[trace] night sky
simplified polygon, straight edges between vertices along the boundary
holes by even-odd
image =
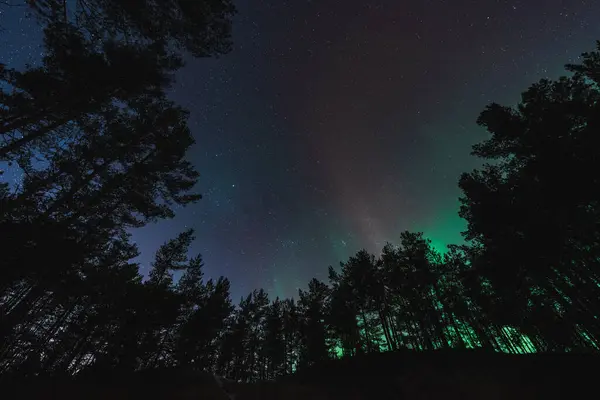
[[[491,101],[513,105],[528,85],[543,77],[555,78],[563,73],[563,66],[594,46],[600,35],[600,1],[538,0],[534,1],[468,0],[356,1],[356,0],[237,1],[238,13],[234,22],[234,52],[217,59],[189,60],[172,91],[172,98],[191,111],[190,125],[197,142],[189,156],[202,174],[198,189],[205,197],[198,204],[179,210],[175,219],[154,224],[133,232],[141,251],[141,271],[146,272],[157,246],[187,227],[196,228],[197,237],[192,250],[203,254],[208,277],[227,276],[232,280],[233,300],[261,286],[274,296],[293,296],[313,277],[326,280],[328,264],[335,266],[363,247],[377,254],[386,241],[397,242],[402,230],[423,231],[438,248],[461,241],[460,232],[466,226],[458,217],[458,176],[480,164],[470,153],[470,145],[487,137],[474,123],[480,111]],[[0,60],[16,67],[39,58],[39,28],[31,21],[21,19],[23,8],[1,6]],[[11,170],[3,179],[18,179],[18,173]]]

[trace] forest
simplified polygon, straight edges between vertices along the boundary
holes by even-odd
[[[541,80],[527,88],[514,108],[490,103],[476,120],[490,135],[471,149],[484,162],[481,168],[460,175],[460,215],[467,223],[464,245],[451,245],[441,254],[421,232],[406,232],[376,255],[362,250],[330,270],[327,282],[314,279],[292,299],[270,298],[264,290],[255,290],[236,303],[230,296],[230,281],[225,277],[206,279],[201,255],[188,255],[194,232],[188,229],[157,248],[149,275],[143,278],[134,259],[139,253],[129,231],[174,216],[177,209],[202,198],[193,190],[200,174],[184,156],[194,141],[188,125],[189,112],[166,96],[186,55],[200,58],[217,57],[231,51],[234,7],[230,0],[124,2],[120,0],[79,0],[69,3],[58,0],[26,0],[26,5],[43,29],[45,51],[41,63],[18,70],[0,63],[0,161],[23,170],[23,180],[17,186],[0,180],[0,373],[17,373],[25,376],[84,373],[103,370],[128,371],[184,366],[244,382],[274,379],[326,360],[403,349],[416,350],[481,348],[503,353],[598,352],[600,344],[600,160],[600,42],[576,64],[566,65],[567,75],[556,80]]]

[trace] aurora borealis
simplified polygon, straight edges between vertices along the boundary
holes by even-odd
[[[191,111],[190,126],[198,142],[189,156],[202,174],[198,188],[205,198],[194,206],[179,210],[177,217],[133,232],[140,249],[142,271],[146,270],[157,246],[187,227],[195,227],[197,236],[192,251],[203,253],[207,276],[225,275],[231,279],[234,301],[254,288],[263,287],[274,296],[292,296],[313,277],[326,279],[328,265],[336,265],[363,247],[377,253],[386,241],[396,242],[401,230],[423,231],[437,247],[459,242],[463,224],[457,215],[459,190],[456,184],[460,173],[476,167],[479,161],[469,155],[471,145],[486,136],[475,124],[478,113],[491,101],[512,105],[526,86],[543,77],[556,77],[563,71],[562,66],[593,46],[600,37],[600,4],[593,1],[501,1],[491,0],[345,1],[237,1],[233,53],[218,59],[189,60],[172,92],[172,97]],[[33,24],[22,19],[23,9],[0,7],[2,61],[12,66],[35,60],[40,40]]]

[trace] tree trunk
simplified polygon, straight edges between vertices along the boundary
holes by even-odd
[[[395,346],[392,339],[391,334],[387,325],[386,317],[383,311],[379,310],[381,311],[378,311],[379,316],[381,325],[385,336],[387,345],[389,350],[395,350]]]
[[[2,323],[0,326],[0,339],[4,340],[16,325],[24,322],[33,305],[43,296],[45,292],[39,284],[34,284],[29,292],[13,307],[11,311],[5,314],[2,319]]]
[[[365,314],[362,310],[361,315],[363,322],[363,329],[365,333],[366,344],[366,350],[367,354],[372,352],[371,346],[372,347],[371,337],[369,331],[369,327],[367,323],[366,315]]]

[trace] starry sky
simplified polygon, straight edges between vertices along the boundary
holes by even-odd
[[[234,300],[260,286],[273,296],[292,297],[313,277],[326,280],[328,265],[337,265],[363,247],[377,254],[386,241],[397,242],[402,230],[423,231],[438,248],[460,242],[465,223],[458,218],[458,176],[480,164],[470,153],[470,146],[487,136],[474,122],[482,109],[491,101],[514,105],[522,91],[538,79],[562,75],[564,63],[575,61],[582,51],[592,50],[600,34],[600,2],[575,0],[405,0],[360,1],[356,0],[237,0],[233,52],[217,59],[189,59],[169,95],[191,111],[190,126],[197,142],[188,155],[202,175],[197,189],[205,196],[198,204],[178,210],[176,219],[153,224],[133,232],[141,251],[141,272],[147,272],[154,251],[162,242],[191,226],[198,235],[191,252],[203,254],[208,277],[229,276]],[[23,17],[22,8],[0,6],[0,47],[1,61],[17,67],[39,59],[39,27]],[[18,179],[18,172],[8,172],[3,179]]]

